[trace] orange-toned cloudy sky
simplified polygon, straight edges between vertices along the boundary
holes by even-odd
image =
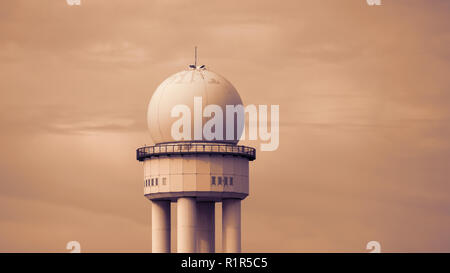
[[[243,203],[243,252],[365,251],[366,242],[379,240],[383,251],[450,251],[450,0],[382,0],[382,6],[368,6],[365,0],[215,1],[81,0],[81,6],[68,6],[65,0],[0,0],[0,251],[41,251],[64,252],[67,241],[78,240],[83,251],[151,251],[151,203],[143,197],[141,164],[135,160],[135,148],[151,142],[146,126],[146,106],[154,90],[165,78],[192,63],[194,45],[199,46],[199,60],[224,76],[234,84],[246,104],[280,104],[280,148],[273,152],[258,152],[257,160],[251,163],[250,195]]]

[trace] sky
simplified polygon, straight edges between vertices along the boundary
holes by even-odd
[[[153,144],[146,126],[147,105],[156,87],[169,76],[186,68],[193,60],[193,47],[199,47],[199,61],[228,79],[236,88],[245,104],[280,105],[280,146],[275,152],[257,151],[257,159],[250,163],[250,195],[242,203],[242,252],[365,252],[368,241],[380,241],[382,252],[450,252],[450,122],[450,0],[382,0],[382,6],[368,6],[365,0],[215,1],[81,0],[81,6],[70,6],[63,0],[0,0],[0,252],[66,252],[67,241],[80,241],[82,252],[151,252],[151,204],[143,195],[143,168],[134,156],[137,147]],[[216,230],[220,229],[220,204],[216,205]],[[217,252],[221,249],[220,232],[216,232]],[[247,141],[243,143],[258,148],[260,143]]]

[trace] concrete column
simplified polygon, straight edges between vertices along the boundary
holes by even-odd
[[[222,199],[222,237],[223,253],[241,253],[241,199]]]
[[[152,253],[170,253],[171,247],[170,239],[171,237],[170,211],[170,201],[152,201]]]
[[[196,211],[196,199],[191,197],[182,197],[177,199],[177,253],[192,253],[196,252],[196,222],[197,218]]]
[[[197,202],[197,251],[201,253],[215,253],[215,202]]]

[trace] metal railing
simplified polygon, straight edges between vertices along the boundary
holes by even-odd
[[[252,162],[256,157],[256,152],[255,148],[250,147],[231,144],[203,143],[169,143],[165,144],[160,144],[153,146],[147,146],[136,149],[136,156],[138,161],[143,161],[147,158],[155,157],[163,155],[183,155],[206,154],[217,154],[230,155],[241,156],[246,158]]]

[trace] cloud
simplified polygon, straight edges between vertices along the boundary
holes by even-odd
[[[448,26],[449,1],[389,1],[380,9],[367,6],[363,1],[236,1],[84,1],[80,7],[70,7],[63,1],[19,1],[2,1],[0,11],[0,146],[0,204],[5,208],[0,215],[1,251],[62,251],[68,240],[81,240],[84,251],[148,250],[150,245],[149,203],[142,195],[142,168],[135,158],[135,148],[150,142],[145,117],[147,104],[156,88],[165,78],[192,63],[194,45],[199,46],[199,62],[223,75],[234,84],[246,104],[280,104],[280,147],[276,152],[260,153],[251,166],[250,196],[243,202],[243,249],[247,251],[365,251],[365,244],[371,240],[380,240],[384,251],[449,251],[450,243],[445,237],[450,226],[448,214],[448,163],[450,159],[450,120],[448,64],[450,30]]]
[[[55,105],[53,106],[48,105],[46,106],[38,106],[23,108],[9,106],[2,109],[0,119],[6,134],[28,133],[33,135],[45,133],[64,134],[88,134],[105,132],[128,133],[139,131],[145,131],[146,124],[144,122],[144,118],[137,120],[130,115],[126,115],[127,111],[122,108],[120,115],[111,112],[106,109],[92,109],[72,108]],[[14,115],[8,115],[12,110],[16,111]]]

